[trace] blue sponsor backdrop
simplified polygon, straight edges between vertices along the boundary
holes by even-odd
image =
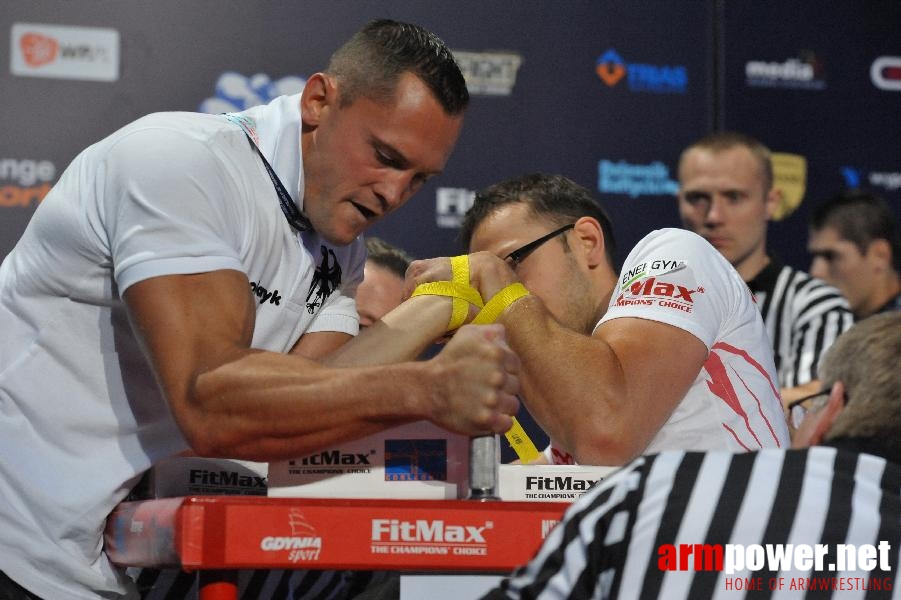
[[[674,195],[676,163],[681,147],[714,128],[734,128],[753,134],[776,150],[805,156],[809,171],[804,202],[789,218],[771,227],[770,245],[789,263],[806,268],[806,220],[810,207],[850,184],[871,187],[898,206],[901,201],[901,127],[901,3],[884,1],[760,3],[747,0],[722,0],[616,2],[612,0],[516,1],[457,0],[453,2],[330,0],[275,1],[75,0],[68,2],[5,1],[0,16],[0,127],[0,258],[11,249],[45,192],[79,150],[146,112],[169,110],[220,112],[240,108],[300,89],[308,75],[323,68],[332,50],[371,18],[385,17],[417,22],[437,32],[457,54],[468,75],[473,97],[465,128],[445,173],[428,184],[409,205],[372,231],[418,256],[458,254],[457,224],[475,189],[531,170],[561,173],[595,191],[614,220],[620,260],[649,229],[678,225]],[[112,30],[79,29],[62,35],[47,25]]]

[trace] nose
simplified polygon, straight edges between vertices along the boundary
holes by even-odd
[[[706,212],[704,216],[705,224],[712,225],[721,224],[724,219],[725,200],[717,195],[714,195],[709,202]]]
[[[412,194],[413,190],[412,186],[413,174],[407,171],[398,170],[387,173],[374,190],[378,198],[384,213],[391,212],[404,204]]]

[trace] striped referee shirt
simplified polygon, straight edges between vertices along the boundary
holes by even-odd
[[[838,336],[853,324],[853,316],[845,299],[838,290],[804,272],[782,264],[776,258],[771,258],[771,262],[756,276],[748,284],[760,308],[768,334],[773,345],[775,362],[780,388],[795,387],[817,379],[817,368],[824,352],[834,343]]]
[[[583,599],[834,598],[901,598],[901,578],[896,577],[901,539],[901,466],[874,455],[821,446],[800,450],[767,449],[744,454],[667,452],[640,458],[608,478],[571,506],[532,560],[487,595],[484,599]],[[823,553],[820,563],[799,569],[801,554],[781,564],[770,560],[770,553],[793,552],[801,544]],[[863,544],[881,548],[871,571],[861,566]],[[842,543],[857,549],[855,566]],[[720,562],[715,561],[717,546],[722,550]],[[742,558],[743,567],[730,558]]]
[[[242,600],[348,600],[358,597],[361,593],[374,594],[378,597],[379,590],[393,590],[397,573],[384,571],[312,570],[241,570],[237,572],[237,599]],[[141,600],[187,600],[200,598],[197,574],[174,569],[146,569],[130,568],[127,573],[136,580]]]

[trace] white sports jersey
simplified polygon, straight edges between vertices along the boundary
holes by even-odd
[[[257,302],[252,347],[279,352],[289,351],[304,332],[335,331],[356,334],[359,325],[352,295],[362,276],[366,250],[361,238],[345,248],[333,246],[314,233],[299,234],[288,225],[267,172],[242,130],[223,116],[188,113],[159,113],[139,119],[79,154],[36,212],[22,238],[0,267],[0,486],[0,571],[45,598],[97,598],[90,590],[126,594],[129,582],[103,556],[101,535],[106,517],[150,464],[188,449],[130,328],[121,297],[130,285],[156,276],[228,269],[245,273]],[[298,206],[302,209],[299,95],[245,111],[262,151]]]
[[[750,291],[734,269],[710,244],[695,234],[681,229],[662,229],[650,233],[635,246],[627,258],[607,311],[598,325],[619,318],[634,317],[666,323],[687,331],[702,341],[709,351],[708,357],[688,392],[643,453],[671,450],[725,449],[738,452],[768,447],[785,447],[790,440],[778,389],[772,351],[762,319]],[[552,441],[550,458],[557,463],[572,462],[572,457]],[[678,351],[667,347],[661,353]]]

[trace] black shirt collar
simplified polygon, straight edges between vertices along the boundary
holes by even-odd
[[[775,288],[777,279],[784,265],[777,257],[769,256],[770,261],[764,268],[747,283],[752,292],[769,292]]]
[[[888,440],[881,438],[842,437],[829,440],[822,443],[821,445],[858,453],[864,453],[880,457],[897,465],[901,465],[901,447],[896,440]]]

